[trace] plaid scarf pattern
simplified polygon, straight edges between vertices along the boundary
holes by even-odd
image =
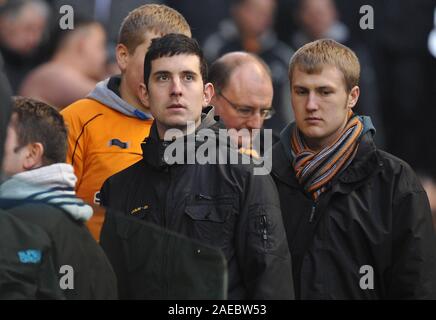
[[[363,130],[363,125],[358,116],[349,111],[348,120],[346,125],[340,136],[330,145],[317,152],[315,152],[308,148],[297,126],[294,127],[291,138],[291,149],[293,157],[293,165],[298,181],[308,193],[310,193],[315,201],[321,194],[327,190],[327,184],[342,170],[346,168],[353,159],[356,153],[358,145],[358,140]]]

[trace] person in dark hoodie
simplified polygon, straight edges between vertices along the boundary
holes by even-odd
[[[296,120],[282,132],[280,141],[273,148],[272,158],[273,164],[272,174],[279,191],[283,217],[290,249],[293,255],[293,270],[297,299],[436,299],[436,240],[427,196],[413,170],[403,161],[377,148],[373,139],[375,130],[369,117],[359,116],[352,111],[359,97],[360,90],[358,86],[360,65],[355,53],[349,48],[330,39],[322,39],[307,44],[300,48],[291,59],[289,71],[293,107]]]
[[[172,298],[181,280],[171,276],[181,267],[174,264],[175,259],[163,253],[161,259],[155,259],[156,255],[143,247],[146,234],[141,234],[136,227],[128,227],[125,222],[119,223],[114,209],[133,219],[153,223],[166,229],[186,236],[212,248],[220,249],[226,258],[228,270],[228,299],[290,299],[294,297],[290,255],[287,245],[276,189],[270,175],[254,175],[255,169],[249,164],[229,164],[226,158],[219,162],[213,162],[223,152],[239,155],[237,148],[229,149],[227,144],[216,147],[216,132],[221,125],[215,121],[213,108],[202,109],[208,105],[214,92],[213,85],[204,81],[207,77],[207,66],[201,50],[195,40],[180,34],[170,34],[152,41],[144,60],[144,82],[141,86],[141,99],[148,105],[155,120],[150,135],[143,145],[143,159],[133,165],[109,178],[104,184],[101,191],[103,205],[108,208],[102,231],[101,244],[113,265],[119,281],[120,296],[124,298]],[[206,145],[211,146],[208,161],[203,163],[199,154]],[[200,257],[204,254],[202,250],[197,250],[191,255]],[[149,267],[143,267],[146,259],[153,260]],[[163,251],[170,251],[174,245],[170,243]],[[207,143],[199,136],[208,136]],[[173,154],[172,148],[181,148]],[[171,159],[171,155],[176,156],[175,163]],[[190,262],[195,266],[195,259]],[[196,154],[195,159],[188,160]]]
[[[148,4],[137,8],[129,13],[121,25],[116,53],[117,62],[121,72],[121,76],[115,76],[98,83],[94,90],[84,99],[79,100],[66,108],[61,112],[69,129],[67,162],[73,165],[75,173],[78,179],[76,189],[78,197],[93,205],[97,204],[95,213],[88,225],[94,237],[98,240],[104,216],[98,205],[100,201],[99,192],[104,181],[110,176],[133,164],[141,159],[141,143],[145,137],[149,135],[152,119],[148,106],[142,104],[139,99],[140,84],[143,79],[143,59],[150,43],[151,39],[170,33],[182,33],[191,37],[190,28],[183,16],[173,9],[164,5],[154,4]]]
[[[74,190],[76,179],[71,165],[65,163],[67,131],[62,117],[54,108],[46,104],[29,98],[15,97],[13,101],[14,105],[11,120],[8,127],[2,171],[9,178],[0,185],[1,207],[30,225],[38,226],[44,230],[49,238],[54,256],[55,275],[59,278],[58,285],[67,299],[113,299],[117,297],[116,279],[111,266],[100,246],[92,237],[84,223],[92,216],[92,208],[76,197]]]

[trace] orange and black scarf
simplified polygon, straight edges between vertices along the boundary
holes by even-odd
[[[293,166],[298,180],[305,190],[311,194],[315,201],[322,192],[326,191],[326,186],[341,170],[346,168],[353,159],[357,150],[358,144],[358,140],[363,130],[363,125],[358,116],[349,111],[348,121],[340,136],[331,144],[318,152],[314,152],[308,148],[297,126],[294,127],[291,138],[291,147],[293,158]]]

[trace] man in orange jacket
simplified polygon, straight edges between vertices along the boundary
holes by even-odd
[[[130,166],[142,158],[141,142],[149,135],[152,119],[148,107],[142,104],[138,98],[140,85],[143,80],[143,65],[144,57],[148,49],[151,39],[170,33],[181,33],[191,37],[190,28],[183,16],[175,10],[164,5],[148,4],[137,8],[129,13],[121,25],[116,53],[117,63],[121,71],[121,76],[115,76],[98,83],[94,90],[85,98],[70,105],[61,112],[69,128],[67,162],[73,165],[77,178],[76,191],[78,196],[91,204],[99,204],[99,191],[104,181],[112,175]],[[88,226],[94,237],[98,240],[104,217],[103,210],[94,205],[95,213]]]

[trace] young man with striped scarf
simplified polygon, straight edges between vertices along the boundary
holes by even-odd
[[[325,39],[309,43],[300,48],[291,59],[289,69],[292,105],[296,119],[282,132],[280,141],[274,146],[272,156],[273,166],[272,173],[279,190],[283,217],[292,256],[296,297],[301,299],[436,299],[436,242],[428,200],[426,194],[412,169],[403,161],[377,148],[373,140],[375,130],[369,117],[359,116],[352,111],[358,100],[360,67],[358,59],[352,50],[332,40]]]

